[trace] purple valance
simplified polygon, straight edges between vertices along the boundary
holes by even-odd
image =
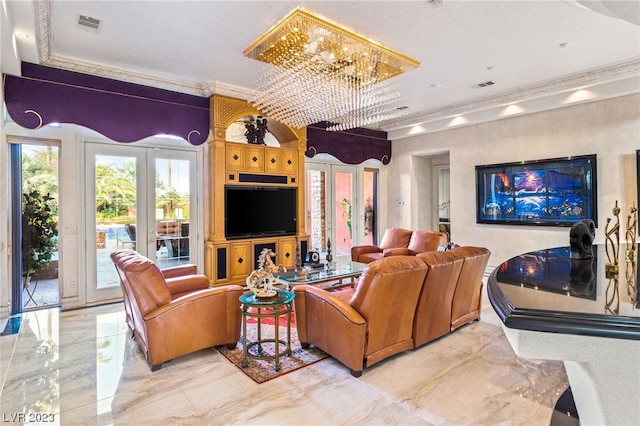
[[[305,153],[307,157],[311,158],[320,153],[326,153],[335,157],[344,163],[349,164],[358,164],[370,159],[376,159],[380,161],[385,165],[389,164],[391,157],[391,141],[387,139],[387,132],[362,128],[358,128],[337,132],[324,130],[332,123],[323,122],[316,124],[307,127],[307,149]]]
[[[4,75],[4,96],[8,111],[14,121],[23,127],[35,129],[50,123],[74,123],[94,130],[115,141],[122,142],[132,142],[160,134],[179,136],[194,145],[204,144],[209,132],[209,98],[191,95],[69,71],[27,63],[22,63],[22,76]]]

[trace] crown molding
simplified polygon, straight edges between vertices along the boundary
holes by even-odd
[[[256,96],[258,92],[254,90],[239,86],[217,81],[213,81],[207,83],[204,87],[204,91],[209,97],[215,94],[217,95],[221,95],[239,99],[248,101],[250,99]]]
[[[527,99],[532,99],[599,83],[619,80],[640,72],[640,58],[630,61],[603,68],[593,70],[534,85],[505,92],[492,96],[475,99],[450,105],[423,113],[403,116],[400,120],[391,120],[385,123],[380,123],[380,127],[388,131],[396,130],[402,128],[470,112],[504,105]]]
[[[73,59],[55,55],[49,55],[48,60],[43,61],[42,65],[88,74],[96,76],[118,80],[182,93],[206,97],[204,87],[200,84],[174,79],[170,79],[144,73],[139,73],[121,69],[92,63],[82,62]]]

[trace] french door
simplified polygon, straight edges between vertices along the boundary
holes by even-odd
[[[361,231],[359,216],[356,209],[357,167],[351,166],[307,163],[306,170],[306,204],[307,216],[306,220],[307,232],[310,237],[310,249],[319,251],[326,255],[329,240],[331,245],[331,253],[334,260],[349,260],[351,247]]]
[[[196,233],[189,231],[197,229],[195,152],[177,150],[94,143],[86,143],[85,148],[86,204],[87,302],[92,303],[122,297],[118,276],[110,258],[112,252],[122,249],[133,249],[157,263],[161,268],[189,263],[195,254],[191,248],[196,246]]]

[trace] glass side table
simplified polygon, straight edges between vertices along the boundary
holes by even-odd
[[[270,360],[273,359],[275,371],[280,371],[280,357],[291,354],[291,313],[293,309],[293,301],[295,297],[294,293],[282,290],[276,290],[278,294],[269,298],[257,298],[253,292],[244,294],[239,298],[242,305],[243,349],[243,356],[242,367],[248,367],[248,357],[256,359]],[[262,338],[262,318],[273,318],[274,322],[274,334],[273,338]],[[249,342],[247,338],[247,322],[248,318],[253,318],[257,319],[257,340]],[[287,331],[286,340],[281,340],[279,334],[279,318],[286,314],[286,327]],[[261,345],[266,343],[273,344],[274,350],[272,355],[266,353]],[[283,350],[280,349],[282,344]],[[255,351],[251,350],[255,347]]]

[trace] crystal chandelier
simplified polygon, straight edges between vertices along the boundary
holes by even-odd
[[[343,130],[368,125],[400,116],[406,113],[396,107],[401,94],[388,79],[419,66],[419,62],[297,7],[243,52],[245,56],[274,65],[268,68],[258,79],[258,94],[249,101],[265,115],[290,126],[298,128],[323,121],[335,123],[326,130]]]

